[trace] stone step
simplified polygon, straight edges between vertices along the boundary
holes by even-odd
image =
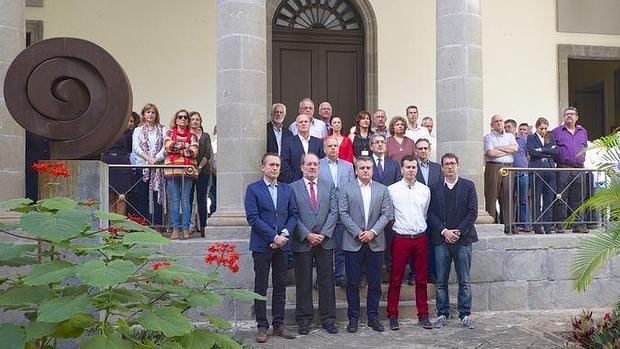
[[[400,296],[400,301],[415,301],[415,286],[404,283],[401,285]],[[288,286],[286,292],[286,304],[296,304],[296,286]],[[346,288],[340,287],[336,287],[335,290],[336,298],[336,302],[346,302]],[[434,284],[427,284],[427,296],[429,300],[435,299],[436,292],[436,288]],[[381,284],[382,294],[381,301],[387,301],[387,298],[389,286],[388,284]],[[360,299],[365,302],[368,287],[364,286],[360,288]],[[313,287],[313,299],[317,305],[319,291],[317,288]],[[271,297],[270,291],[267,297]]]

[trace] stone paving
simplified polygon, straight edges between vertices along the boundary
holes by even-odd
[[[339,334],[331,335],[315,325],[309,335],[290,340],[269,335],[268,343],[258,345],[254,340],[254,329],[245,326],[239,335],[244,338],[244,344],[250,347],[261,348],[311,349],[316,348],[506,348],[563,348],[570,326],[571,317],[578,314],[580,310],[564,310],[505,312],[485,312],[472,314],[476,329],[466,329],[456,319],[450,319],[448,325],[442,329],[427,330],[422,328],[413,320],[400,320],[400,330],[392,331],[387,328],[387,321],[382,321],[386,329],[383,333],[374,332],[363,323],[360,323],[360,330],[354,334],[346,333],[346,323],[338,323]],[[603,310],[594,311],[596,317],[602,314]],[[297,329],[290,327],[291,331]]]

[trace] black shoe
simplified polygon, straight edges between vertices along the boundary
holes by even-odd
[[[348,333],[354,333],[358,331],[358,320],[356,319],[350,319],[346,329]]]
[[[390,330],[399,330],[400,327],[399,326],[398,318],[394,316],[393,317],[389,317],[389,326]]]
[[[346,287],[346,279],[343,277],[339,278],[338,277],[335,281],[335,285],[338,287],[342,287],[342,288]]]
[[[437,283],[436,276],[434,276],[428,275],[428,283],[431,284],[435,284]]]
[[[411,278],[407,278],[406,282],[408,286],[409,285],[415,285],[415,280]]]
[[[535,228],[534,231],[535,234],[544,234],[543,230],[540,228]]]
[[[309,334],[310,328],[310,323],[307,321],[303,321],[298,323],[298,333],[301,335],[305,335]]]
[[[433,328],[433,324],[429,321],[429,316],[419,317],[419,325],[424,328],[427,329],[431,329]]]
[[[329,323],[325,323],[321,326],[329,333],[332,334],[336,334],[338,333],[338,329],[337,328],[333,322],[327,322]]]
[[[368,320],[368,326],[372,328],[375,331],[379,332],[383,332],[384,331],[384,327],[379,320]]]

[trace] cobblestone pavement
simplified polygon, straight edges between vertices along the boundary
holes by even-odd
[[[450,319],[448,325],[442,329],[427,330],[420,327],[415,320],[400,320],[400,331],[389,331],[387,320],[382,321],[386,329],[383,333],[374,332],[361,321],[358,333],[352,334],[346,332],[346,323],[338,323],[339,334],[331,335],[316,325],[312,328],[310,334],[289,340],[269,335],[268,343],[258,345],[254,340],[254,329],[246,326],[240,334],[244,339],[244,343],[250,347],[265,348],[309,349],[316,348],[480,348],[561,348],[566,341],[567,333],[570,329],[571,317],[579,313],[579,310],[555,310],[551,311],[495,312],[476,313],[472,316],[476,329],[465,329],[457,319]],[[603,310],[598,310],[594,315],[601,314]],[[296,328],[289,328],[296,332]]]

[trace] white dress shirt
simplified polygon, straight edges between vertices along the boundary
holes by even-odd
[[[279,157],[281,155],[282,141],[282,127],[279,128],[279,129],[274,126],[273,126],[273,130],[276,140],[278,148],[278,153]],[[274,125],[273,123],[271,124]]]
[[[418,235],[424,233],[427,227],[426,220],[427,213],[430,201],[430,191],[427,186],[417,181],[411,186],[404,179],[389,186],[388,190],[394,206],[395,221],[393,227],[394,233],[404,235]]]
[[[405,136],[411,139],[415,142],[417,142],[417,140],[422,138],[430,141],[431,137],[430,133],[429,133],[427,128],[419,126],[415,127],[417,128],[408,128],[405,132]]]
[[[373,152],[373,155],[372,155],[375,162],[375,164],[379,164],[379,159],[381,159],[381,161],[380,165],[382,170],[385,171],[385,156],[377,157]]]
[[[358,178],[358,183],[360,187],[361,194],[363,201],[364,214],[366,229],[368,229],[368,223],[370,211],[371,197],[371,187],[372,181],[369,182],[368,185],[364,185]]]
[[[309,140],[311,136],[310,134],[307,140],[299,134],[298,135],[298,136],[301,141],[303,149],[305,154],[308,154],[309,144]]]
[[[487,151],[491,149],[494,149],[500,146],[506,146],[508,145],[517,144],[514,136],[510,133],[506,132],[500,133],[493,131],[483,137],[483,150],[485,157],[485,161],[499,163],[513,163],[513,155],[511,154],[506,155],[498,157],[490,157],[486,155]]]
[[[326,124],[321,120],[316,118],[312,118],[309,132],[311,137],[312,136],[313,136],[317,138],[322,139],[327,135],[326,128]],[[295,122],[294,122],[290,125],[289,129],[293,135],[297,135],[298,133],[297,127]]]
[[[455,183],[449,183],[446,178],[444,181],[444,183],[448,188],[448,189],[452,190],[454,187],[458,182],[458,176],[455,181],[453,182]]]
[[[308,193],[308,197],[310,198],[310,181],[304,177],[303,178],[303,179],[306,189]],[[314,185],[313,183],[316,198],[318,204],[318,178],[317,178],[313,181]]]

